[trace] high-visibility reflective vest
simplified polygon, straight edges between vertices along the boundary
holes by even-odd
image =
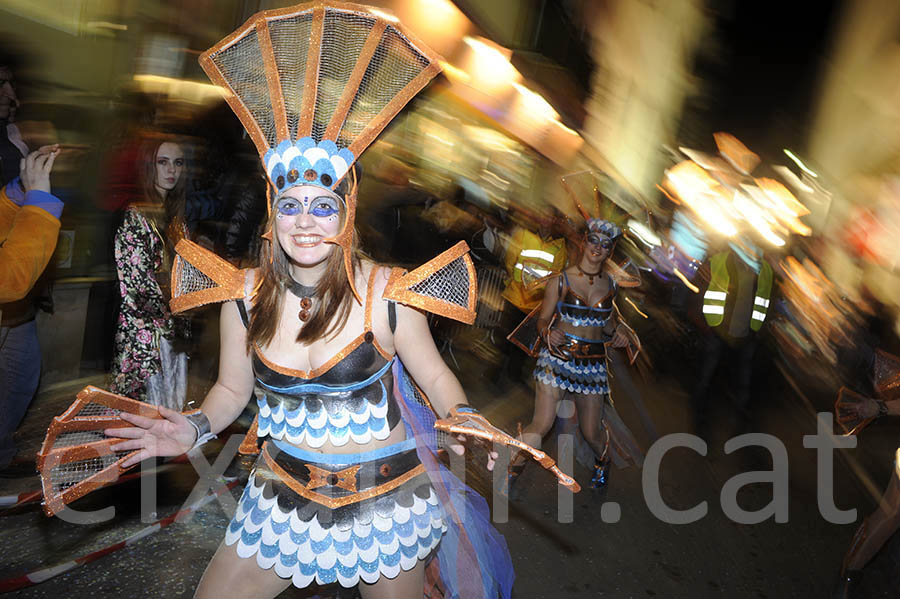
[[[545,285],[543,279],[549,275],[559,272],[566,266],[566,244],[563,238],[546,240],[526,229],[519,229],[513,237],[506,254],[505,263],[509,277],[509,282],[503,294],[505,298],[523,311],[528,312],[541,302]]]
[[[727,260],[729,252],[723,252],[713,256],[710,261],[711,265],[711,276],[709,285],[704,295],[702,311],[707,322],[711,327],[719,326],[724,320],[725,311],[728,298],[728,290],[730,278],[727,266]],[[773,277],[773,271],[767,262],[763,260],[760,264],[760,269],[758,274],[750,325],[751,330],[758,331],[765,320],[769,306]]]

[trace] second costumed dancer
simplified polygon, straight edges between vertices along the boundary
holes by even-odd
[[[509,336],[512,341],[538,356],[534,373],[536,397],[533,420],[522,429],[521,438],[530,445],[540,446],[541,440],[550,430],[557,416],[560,401],[566,397],[574,400],[580,430],[594,457],[591,488],[603,491],[608,483],[610,461],[622,466],[631,464],[642,466],[643,454],[632,434],[617,414],[610,398],[607,347],[628,349],[632,359],[640,348],[639,340],[633,330],[622,321],[614,304],[619,284],[615,275],[623,272],[609,259],[622,232],[613,222],[597,218],[587,218],[585,230],[579,242],[581,253],[576,262],[548,281],[541,306]],[[520,492],[516,482],[527,462],[521,453],[510,460],[508,483],[510,496],[516,497]],[[534,320],[537,328],[538,345],[529,347],[520,340]]]

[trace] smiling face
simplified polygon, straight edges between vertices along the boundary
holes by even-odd
[[[615,240],[611,238],[594,231],[589,230],[585,235],[584,252],[584,259],[590,265],[600,266],[610,255],[615,244]]]
[[[157,191],[161,196],[165,197],[169,191],[175,188],[183,174],[184,166],[184,153],[181,147],[177,144],[169,142],[165,142],[160,145],[157,151],[155,160],[156,170],[156,175],[155,186]]]
[[[279,243],[294,265],[302,266],[314,266],[323,263],[335,248],[332,243],[325,243],[326,239],[334,238],[340,231],[343,202],[339,196],[318,186],[302,185],[290,188],[280,196],[275,205],[276,216],[275,227]]]

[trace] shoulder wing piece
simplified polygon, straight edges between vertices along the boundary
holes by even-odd
[[[203,305],[227,301],[245,297],[245,271],[235,267],[212,252],[183,238],[175,247],[176,255],[173,266],[171,287],[173,291],[170,306],[172,312],[179,313]]]
[[[477,298],[477,280],[475,271],[466,242],[462,241],[412,272],[405,273],[402,269],[393,269],[382,297],[407,305],[470,324],[474,322],[476,315],[475,309]]]

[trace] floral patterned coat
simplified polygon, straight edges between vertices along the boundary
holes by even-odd
[[[115,256],[121,300],[115,335],[115,347],[110,386],[113,392],[138,400],[146,400],[146,380],[160,370],[159,338],[163,337],[172,342],[175,335],[175,323],[167,303],[167,299],[157,280],[157,274],[163,266],[164,242],[162,236],[138,208],[132,207],[127,210],[122,224],[117,231],[114,242]]]

